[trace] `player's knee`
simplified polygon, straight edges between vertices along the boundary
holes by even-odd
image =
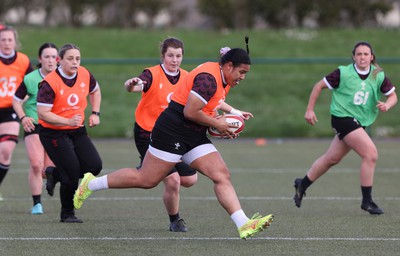
[[[322,161],[326,161],[327,164],[331,167],[338,164],[342,159],[343,157],[336,156],[333,156],[329,157],[325,157],[325,160],[323,158],[319,158],[323,160]]]
[[[165,177],[163,180],[164,183],[166,188],[170,190],[174,189],[175,190],[179,190],[179,188],[181,184],[180,178],[177,172],[175,172]]]
[[[39,172],[41,173],[43,169],[43,162],[39,160],[35,160],[37,159],[31,161],[31,167],[34,173],[35,171],[35,173]]]
[[[374,153],[371,153],[365,156],[364,159],[364,160],[368,161],[371,164],[376,164],[377,160],[378,160],[378,156],[377,152],[372,152]]]
[[[181,186],[188,188],[189,187],[193,186],[197,181],[198,180],[197,173],[196,174],[189,176],[181,176],[180,178],[180,182]]]
[[[231,176],[229,171],[228,168],[221,168],[216,171],[212,172],[212,176],[210,176],[214,183],[226,183],[226,182],[230,183],[231,181]]]
[[[8,142],[8,144],[4,144],[4,146],[2,146],[1,154],[1,158],[0,160],[5,164],[10,164],[12,156],[15,146],[18,142],[18,136],[14,135],[4,134],[2,135],[0,135],[0,143],[3,143]]]

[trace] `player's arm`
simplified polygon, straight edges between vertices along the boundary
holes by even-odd
[[[203,109],[210,99],[214,96],[217,89],[216,79],[210,74],[206,74],[204,73],[199,75],[194,79],[194,83],[191,91],[189,94],[188,99],[184,108],[184,116],[188,119],[201,125],[209,127],[213,127],[219,131],[223,135],[234,138],[233,132],[228,128],[232,127],[225,121],[225,118],[215,118],[206,114]]]
[[[387,97],[385,102],[379,101],[378,100],[377,107],[381,112],[386,112],[391,108],[396,105],[398,100],[397,98],[397,94],[393,90]]]
[[[143,87],[144,83],[141,79],[137,77],[133,77],[133,78],[127,80],[124,84],[125,89],[129,92],[136,92],[143,91]]]
[[[89,117],[89,127],[93,127],[99,125],[100,123],[100,112],[101,96],[101,92],[100,88],[97,83],[95,90],[89,94],[89,98],[92,108],[92,113]]]
[[[26,97],[27,99],[27,91],[25,83],[24,84],[24,80],[19,86],[15,93],[14,94],[12,103],[14,110],[18,116],[21,121],[21,118],[24,118],[25,114],[23,107],[23,104],[25,100]]]
[[[247,120],[251,117],[254,117],[252,113],[236,109],[231,106],[227,103],[226,102],[222,102],[221,107],[220,109],[225,112],[228,113],[240,116],[244,119]]]
[[[145,69],[138,77],[134,77],[127,80],[124,84],[125,89],[129,92],[147,92],[149,89],[151,85],[153,80],[153,76],[149,69]]]
[[[397,103],[398,99],[397,100],[397,95],[395,91],[396,88],[395,87],[392,83],[389,78],[385,77],[385,78],[382,83],[381,88],[381,93],[383,93],[386,97],[386,102],[380,101],[379,100],[376,106],[381,112],[386,112],[390,109],[394,107]]]
[[[37,111],[39,119],[43,120],[48,123],[59,126],[83,126],[83,121],[81,115],[76,115],[69,119],[58,115],[52,112],[53,105],[55,94],[51,87],[46,81],[42,81],[39,88],[37,96]]]
[[[38,117],[48,123],[59,126],[73,126],[82,127],[83,125],[82,115],[76,115],[69,119],[58,115],[52,112],[52,107],[50,107],[38,104],[37,107]]]
[[[306,111],[305,115],[305,119],[309,124],[314,125],[318,120],[315,114],[314,109],[316,102],[320,95],[322,90],[326,88],[328,88],[324,80],[323,79],[321,80],[315,84],[310,95]]]
[[[201,125],[209,127],[213,127],[218,130],[221,134],[221,136],[227,136],[234,139],[235,135],[229,128],[236,128],[236,126],[228,124],[225,120],[225,118],[215,118],[208,115],[202,110],[205,105],[204,103],[196,94],[190,93],[186,104],[184,110],[184,116],[188,119]]]

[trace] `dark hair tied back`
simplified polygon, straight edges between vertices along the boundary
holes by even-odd
[[[43,52],[46,48],[53,48],[57,50],[58,53],[58,49],[54,43],[50,43],[49,42],[42,44],[39,49],[38,54],[39,58],[40,58]],[[36,65],[39,68],[43,67],[42,66],[40,62]]]
[[[233,66],[236,67],[241,65],[242,64],[246,64],[251,65],[251,61],[249,56],[247,52],[243,49],[239,48],[233,48],[224,55],[221,57],[220,62],[221,65],[224,65],[225,63],[232,62]]]
[[[228,62],[232,62],[233,66],[236,67],[241,65],[242,64],[246,64],[251,65],[251,61],[249,55],[249,49],[248,44],[249,38],[246,34],[245,40],[246,46],[246,50],[239,48],[235,48],[231,49],[221,56],[220,60],[220,64],[223,65]]]
[[[75,49],[79,51],[80,51],[79,47],[74,44],[70,43],[68,43],[64,45],[60,48],[59,52],[59,56],[62,60],[63,59],[66,52],[67,51],[71,49]]]
[[[373,50],[371,44],[365,41],[360,41],[356,43],[353,48],[352,53],[354,56],[355,54],[356,49],[360,46],[368,46],[366,47],[370,48],[372,54],[375,55]]]

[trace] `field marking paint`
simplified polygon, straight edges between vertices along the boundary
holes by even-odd
[[[260,174],[264,173],[269,174],[279,174],[302,173],[306,172],[310,169],[308,168],[251,168],[247,169],[241,168],[230,168],[231,173],[255,173]],[[328,173],[333,174],[339,174],[358,173],[360,168],[356,167],[342,168],[337,167],[333,167],[331,172]],[[377,168],[376,172],[381,173],[400,173],[400,168]]]
[[[162,200],[162,197],[149,197],[145,196],[139,197],[99,197],[93,196],[87,200],[94,201],[158,201]],[[263,197],[257,196],[250,196],[246,197],[242,196],[237,197],[242,201],[250,201],[254,200],[261,201],[259,200],[271,201],[269,200],[282,201],[293,200],[292,196],[289,197],[285,196],[267,196]],[[308,197],[307,195],[307,200],[313,200],[336,201],[357,201],[361,200],[361,197],[349,197],[327,196],[320,196]],[[197,197],[193,197],[187,196],[188,197],[181,196],[180,200],[197,201],[201,200],[204,201],[215,201],[218,199],[214,196]],[[13,197],[12,196],[4,198],[4,201],[30,201],[33,200],[29,197]],[[374,199],[381,201],[400,201],[400,197],[374,197]],[[42,201],[49,201],[60,200],[56,196],[51,198],[43,198]]]
[[[263,174],[261,173],[270,174],[289,174],[304,173],[308,171],[308,168],[250,168],[246,169],[242,168],[230,168],[231,173],[252,173]],[[359,171],[358,167],[344,168],[334,167],[334,171],[328,172],[331,174],[339,174],[358,173]],[[377,168],[377,173],[400,173],[400,168]],[[27,174],[27,169],[16,168],[12,170],[12,174]],[[101,174],[106,174],[115,171],[115,169],[103,169]]]
[[[243,240],[237,237],[171,237],[96,237],[54,237],[0,237],[0,241],[48,241],[46,240],[55,241],[80,241],[78,240],[85,241],[148,241],[183,240],[192,241],[205,240],[214,241],[219,240],[223,241],[228,240]],[[400,241],[400,238],[385,238],[381,237],[371,238],[349,237],[303,237],[305,238],[297,237],[260,237],[256,238],[252,238],[249,240],[262,240],[285,241]]]

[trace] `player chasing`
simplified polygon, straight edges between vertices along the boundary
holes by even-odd
[[[170,37],[164,40],[160,45],[160,64],[151,67],[145,68],[139,76],[127,80],[124,85],[125,89],[129,92],[140,92],[142,95],[135,111],[135,121],[133,131],[135,144],[140,156],[140,165],[141,165],[150,143],[151,132],[160,113],[165,109],[169,102],[170,97],[176,89],[178,84],[188,73],[188,72],[180,67],[184,54],[184,45],[182,41],[176,38]],[[186,223],[180,216],[179,210],[180,202],[180,187],[190,187],[197,182],[197,171],[191,168],[183,162],[178,162],[167,176],[163,179],[164,189],[162,198],[170,221],[169,230],[175,232],[187,232],[188,230]]]
[[[50,158],[57,168],[52,171],[54,176],[54,171],[58,172],[60,178],[60,199],[61,205],[60,222],[65,223],[84,223],[81,219],[75,216],[75,212],[73,202],[74,193],[79,183],[79,179],[86,172],[92,172],[95,176],[99,174],[102,168],[102,161],[98,152],[91,140],[86,129],[85,122],[85,110],[88,106],[89,101],[92,111],[88,118],[89,127],[94,127],[100,124],[100,116],[101,94],[100,86],[92,74],[84,67],[80,65],[81,61],[81,53],[79,47],[68,42],[59,49],[59,67],[47,75],[40,83],[37,98],[37,111],[39,119],[39,138],[45,150]]]
[[[332,91],[332,100],[330,108],[332,127],[336,133],[327,151],[315,161],[303,179],[299,178],[294,180],[295,194],[293,198],[296,206],[301,207],[302,200],[306,193],[306,189],[333,166],[337,164],[353,149],[362,159],[360,170],[360,180],[362,197],[361,208],[373,215],[381,215],[384,211],[372,200],[372,189],[375,169],[378,156],[377,148],[364,128],[373,124],[377,117],[379,112],[386,112],[397,104],[397,96],[393,85],[375,61],[375,55],[370,44],[366,42],[358,42],[352,50],[354,63],[345,66],[341,66],[318,82],[315,85],[311,93],[305,115],[305,119],[309,124],[313,125],[318,121],[314,111],[315,104],[322,90],[328,88]],[[382,95],[386,97],[386,101],[380,101]]]
[[[39,47],[38,62],[38,69],[26,75],[16,91],[13,100],[13,106],[14,110],[19,117],[22,126],[24,130],[24,138],[25,146],[30,163],[29,174],[29,184],[33,201],[33,206],[31,210],[31,214],[43,214],[44,211],[42,206],[41,197],[43,182],[43,170],[55,169],[54,165],[45,151],[40,141],[39,134],[39,130],[37,110],[37,101],[38,85],[46,75],[50,73],[57,68],[58,60],[58,48],[52,43],[44,43]],[[50,179],[48,175],[46,179]]]
[[[206,176],[213,182],[215,194],[220,204],[230,216],[238,229],[240,238],[245,239],[256,234],[269,226],[275,217],[271,214],[264,216],[257,213],[249,219],[242,209],[235,190],[232,184],[229,170],[225,162],[220,154],[207,136],[207,127],[214,127],[223,135],[234,138],[235,134],[224,118],[214,118],[217,110],[241,115],[246,121],[253,116],[251,113],[238,110],[224,102],[229,91],[243,80],[250,69],[251,62],[248,52],[248,46],[246,41],[247,51],[240,48],[231,49],[221,57],[219,62],[208,62],[202,64],[190,72],[179,84],[168,106],[160,115],[152,131],[152,139],[140,169],[132,168],[123,168],[106,175],[97,178],[89,173],[85,174],[74,196],[74,208],[80,209],[85,200],[95,191],[114,188],[140,188],[147,189],[156,187],[177,163],[182,161]]]
[[[18,51],[17,49],[19,45],[18,34],[16,30],[9,26],[0,26],[0,186],[10,169],[12,157],[18,141],[20,126],[19,119],[12,106],[12,102],[14,94],[19,85],[22,81],[25,75],[34,70],[27,55]],[[0,192],[0,201],[4,200]]]

